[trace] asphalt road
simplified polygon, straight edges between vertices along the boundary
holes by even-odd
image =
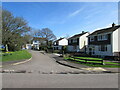
[[[118,74],[49,74],[49,72],[61,72],[78,71],[82,71],[77,69],[72,68],[57,64],[54,59],[45,54],[45,55],[41,53],[38,51],[31,51],[33,57],[32,60],[26,63],[14,66],[8,66],[3,68],[3,69],[16,70],[25,70],[28,72],[32,71],[30,72],[32,73],[3,73],[2,76],[2,87],[5,88],[118,88]],[[46,72],[45,74],[41,73],[39,72]]]
[[[49,55],[40,53],[40,51],[30,51],[32,54],[32,60],[23,64],[18,65],[14,66],[7,66],[3,67],[3,70],[26,70],[27,72],[32,71],[33,73],[44,72],[60,72],[75,71],[80,71],[80,70],[64,66],[59,64],[55,62],[55,59],[50,57]]]
[[[3,74],[3,88],[118,88],[118,75],[116,74],[50,74],[52,75],[44,74]]]

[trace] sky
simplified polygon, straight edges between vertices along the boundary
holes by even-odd
[[[53,32],[57,37],[57,38],[61,37],[70,36],[81,33],[83,31],[93,32],[94,31],[103,28],[110,27],[114,21],[115,24],[119,23],[118,22],[118,3],[116,2],[3,2],[2,5],[3,8],[13,13],[14,16],[17,16],[22,17],[27,21],[29,26],[36,29],[48,28],[52,30]]]

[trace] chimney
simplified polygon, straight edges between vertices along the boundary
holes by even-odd
[[[84,33],[84,31],[81,32]]]
[[[115,25],[115,23],[113,21],[112,27],[116,26]]]

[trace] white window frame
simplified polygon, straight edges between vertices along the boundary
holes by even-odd
[[[108,39],[107,34],[102,34],[104,35],[98,35],[98,41],[108,40],[106,39]]]

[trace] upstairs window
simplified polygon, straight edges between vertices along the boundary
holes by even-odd
[[[91,36],[90,39],[90,41],[94,41],[94,36]]]
[[[106,34],[104,35],[98,35],[98,41],[107,40],[107,38],[108,38]]]
[[[73,43],[76,43],[77,41],[77,39],[73,39]]]
[[[37,43],[36,39],[34,42]]]
[[[71,40],[69,40],[69,43],[71,43]]]

